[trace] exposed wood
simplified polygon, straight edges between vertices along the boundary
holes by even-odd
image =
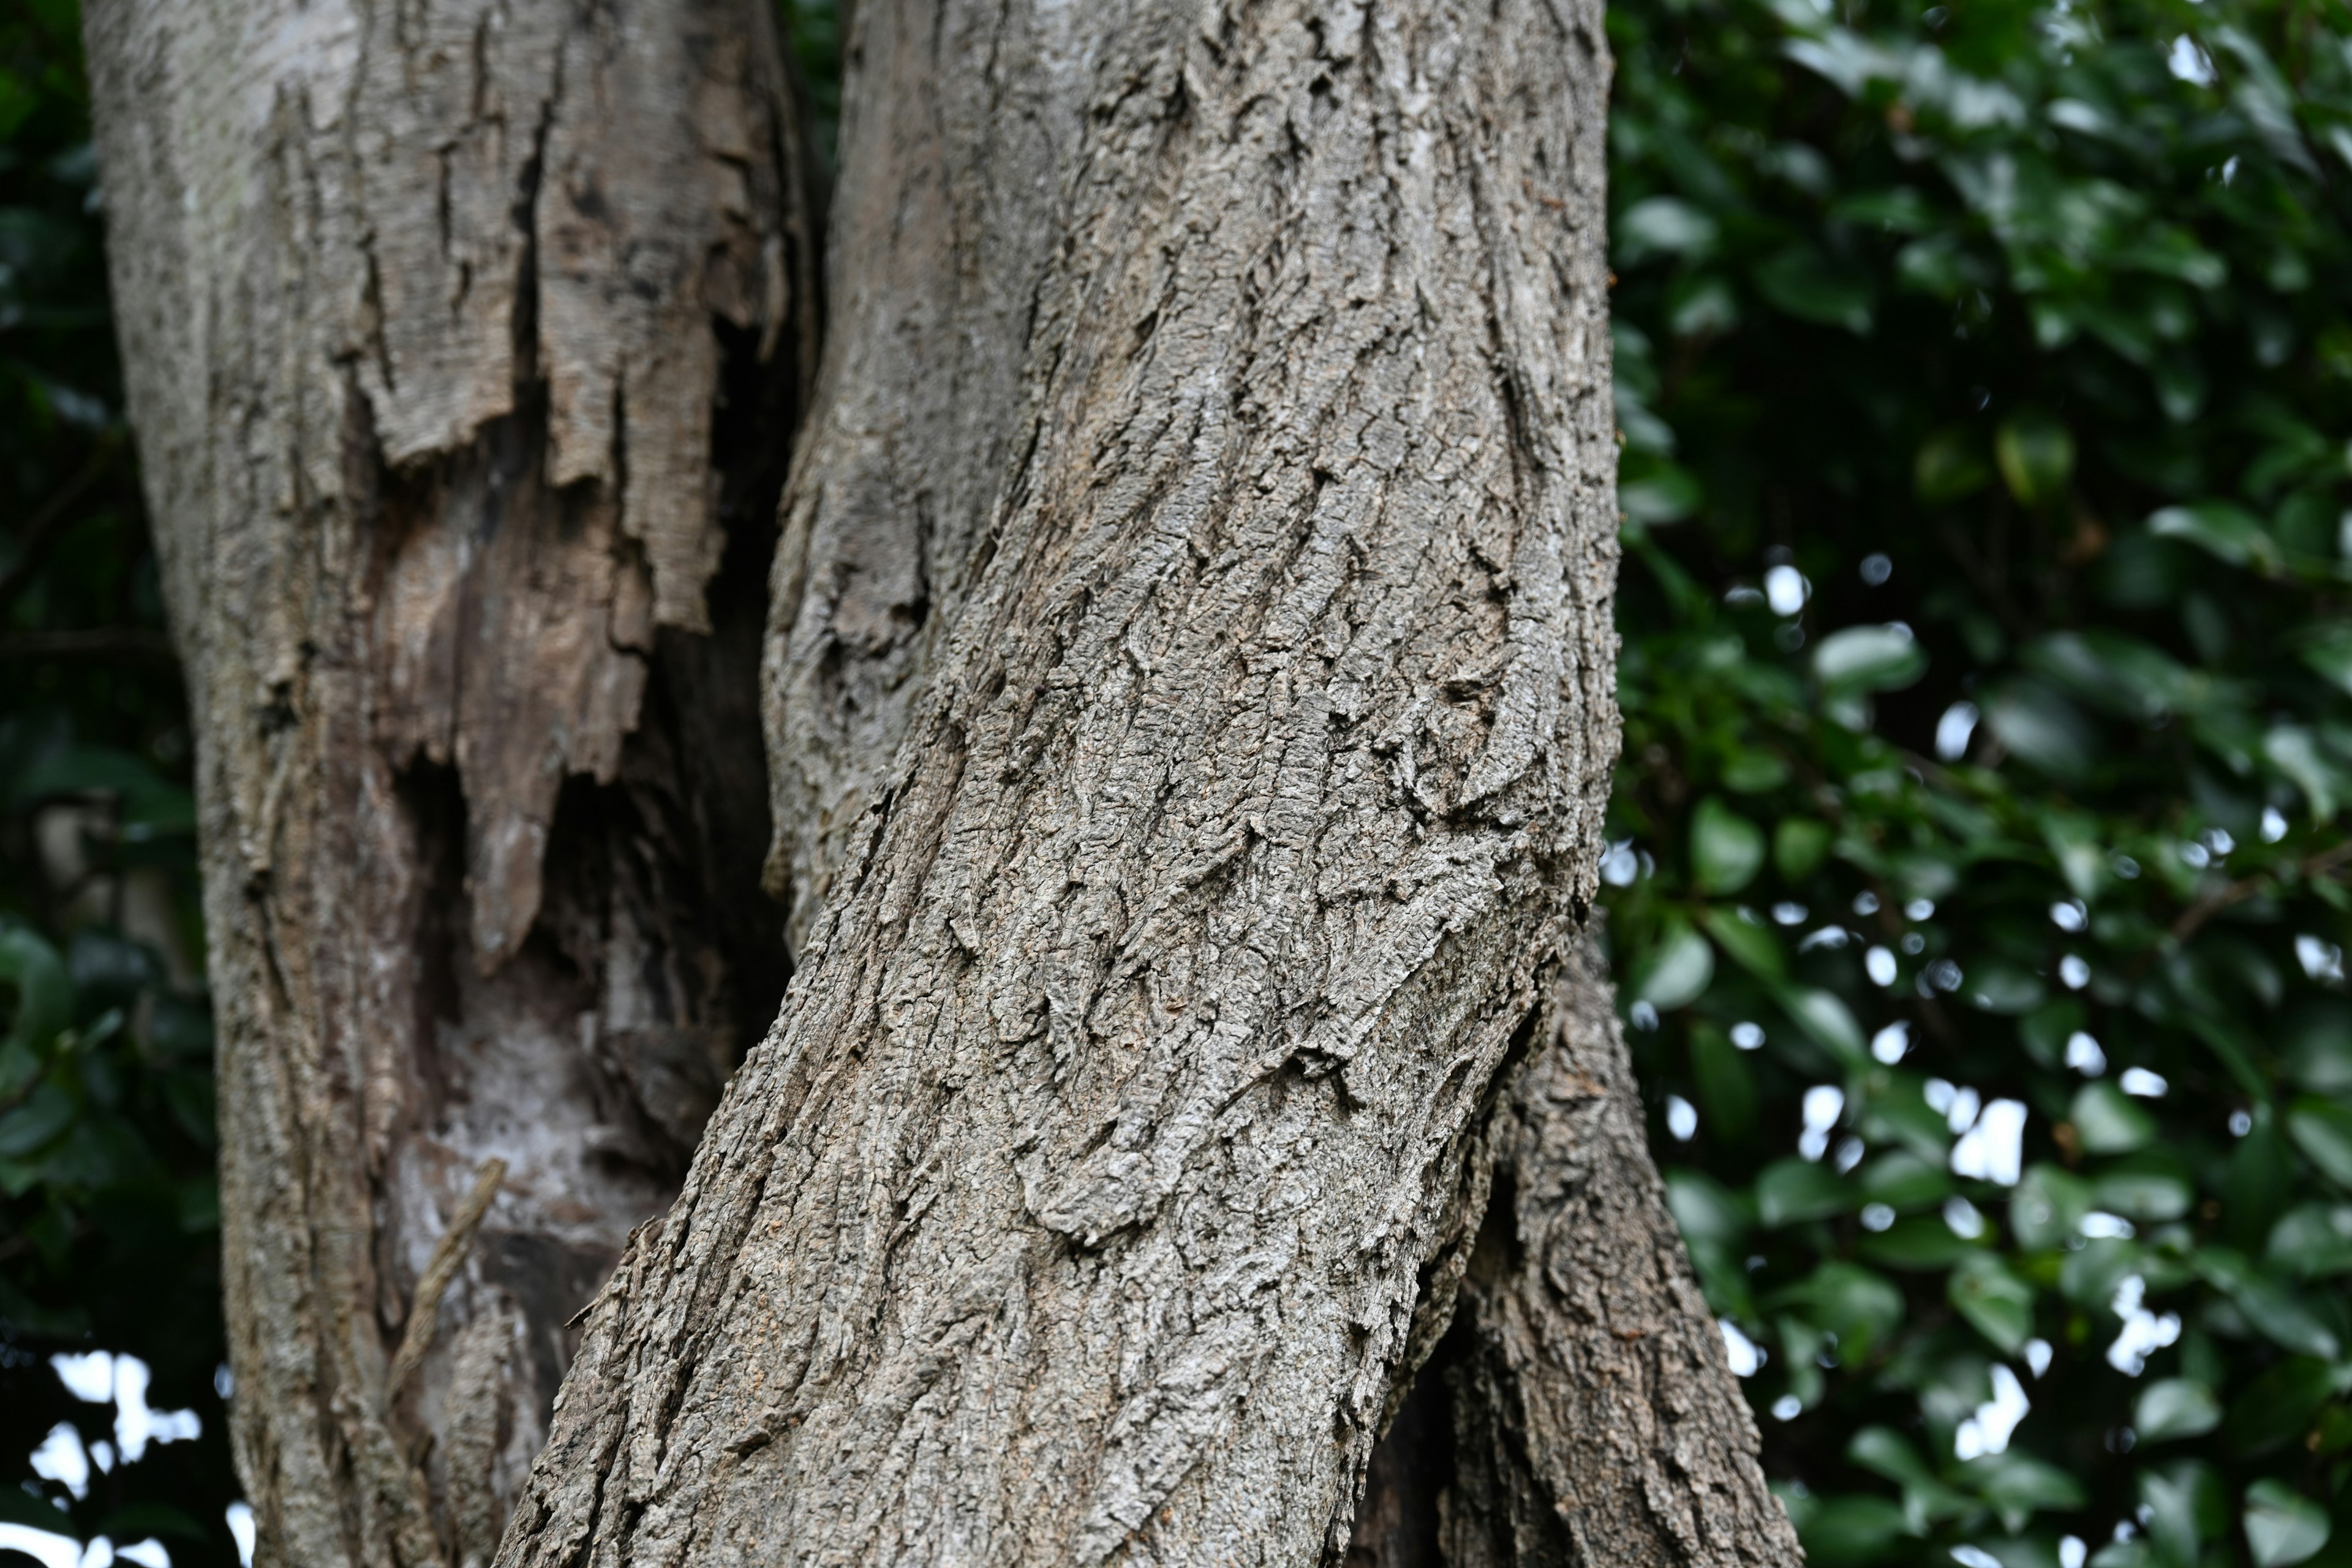
[[[86,10],[118,317],[170,615],[190,681],[221,1089],[224,1229],[236,1452],[267,1562],[410,1568],[486,1560],[539,1437],[575,1331],[566,1327],[637,1223],[667,1203],[718,1088],[781,990],[779,925],[736,845],[767,837],[752,695],[774,497],[814,333],[814,291],[797,135],[765,4],[750,0],[97,0]],[[509,1168],[441,1297],[431,1265],[483,1162]],[[421,1353],[413,1379],[390,1364],[404,1338]]]

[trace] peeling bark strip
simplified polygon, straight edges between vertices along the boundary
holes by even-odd
[[[1432,1268],[1471,1255],[1487,1119],[1592,873],[1614,731],[1608,619],[1615,536],[1601,221],[1604,48],[1595,4],[1102,5],[866,0],[853,47],[833,346],[789,509],[767,685],[772,753],[805,771],[779,790],[780,871],[805,909],[845,843],[782,1019],[734,1079],[670,1216],[641,1234],[596,1309],[499,1561],[512,1568],[577,1563],[1233,1562],[1302,1564],[1338,1557]],[[854,833],[862,753],[903,731]],[[795,724],[831,739],[794,763]]]
[[[1600,957],[1582,941],[1572,943],[1548,1019],[1551,1041],[1510,1079],[1486,1138],[1494,1188],[1461,1284],[1451,1331],[1414,1394],[1423,1409],[1403,1413],[1381,1445],[1347,1568],[1662,1567],[1780,1568],[1801,1561],[1791,1525],[1762,1481],[1755,1422],[1729,1373],[1723,1343],[1693,1277],[1644,1143],[1639,1099]]]
[[[567,1321],[607,1272],[630,1227],[667,1202],[724,1077],[782,989],[776,929],[736,847],[768,836],[753,713],[762,576],[815,302],[797,141],[764,0],[95,0],[86,10],[113,267],[135,428],[196,724],[212,984],[219,1026],[225,1259],[239,1468],[259,1520],[262,1562],[397,1568],[485,1562],[494,1547],[572,1347]],[[484,1215],[466,1206],[474,1172],[507,1163]]]

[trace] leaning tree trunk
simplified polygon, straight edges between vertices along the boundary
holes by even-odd
[[[238,1466],[257,1514],[263,1562],[402,1568],[485,1561],[541,1437],[582,1307],[608,1273],[631,1227],[667,1205],[726,1076],[782,993],[780,920],[756,887],[757,847],[770,830],[755,721],[758,643],[783,445],[814,345],[814,289],[797,132],[763,0],[94,0],[87,20],[118,313],[171,616],[191,685],[219,1057],[225,1258]]]
[[[1603,978],[1572,934],[1589,897],[1614,731],[1608,612],[1615,521],[1601,218],[1605,47],[1590,0],[1411,6],[865,0],[850,51],[826,364],[787,501],[763,692],[777,837],[768,868],[804,963],[776,1028],[735,1079],[670,1216],[641,1233],[597,1306],[500,1563],[1140,1562],[1790,1564],[1795,1542],[1755,1467],[1756,1435],[1664,1213]]]

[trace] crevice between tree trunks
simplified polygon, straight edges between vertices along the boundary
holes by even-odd
[[[1403,1394],[1372,1458],[1344,1568],[1788,1568],[1802,1558],[1785,1512],[1762,1483],[1759,1435],[1675,1228],[1643,1135],[1643,1120],[1603,960],[1588,938],[1572,942],[1549,993],[1539,1047],[1508,1076],[1481,1136],[1492,1195],[1470,1225],[1477,1236],[1435,1352]]]

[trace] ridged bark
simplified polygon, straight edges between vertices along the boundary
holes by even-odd
[[[768,836],[753,697],[772,514],[816,304],[795,125],[763,0],[93,0],[87,22],[118,315],[171,620],[190,682],[219,1064],[225,1254],[236,1454],[268,1563],[410,1568],[486,1561],[532,1454],[576,1333],[566,1323],[606,1276],[630,1228],[667,1203],[719,1086],[782,990],[778,924],[740,847]]]
[[[1559,967],[1590,884],[1614,732],[1607,603],[1614,563],[1601,142],[1607,73],[1597,6],[1013,5],[866,0],[850,54],[826,366],[787,503],[764,692],[778,836],[771,884],[791,895],[805,963],[776,1029],[732,1085],[677,1208],[640,1238],[599,1305],[501,1563],[1321,1562],[1344,1556],[1374,1440],[1401,1403],[1368,1511],[1448,1521],[1442,1561],[1618,1563],[1792,1563],[1795,1544],[1754,1467],[1755,1435],[1663,1208],[1598,972]],[[1465,1398],[1404,1400],[1404,1378],[1435,1347],[1423,1394],[1466,1376]],[[1480,1244],[1509,1215],[1528,1236],[1512,1251]]]

